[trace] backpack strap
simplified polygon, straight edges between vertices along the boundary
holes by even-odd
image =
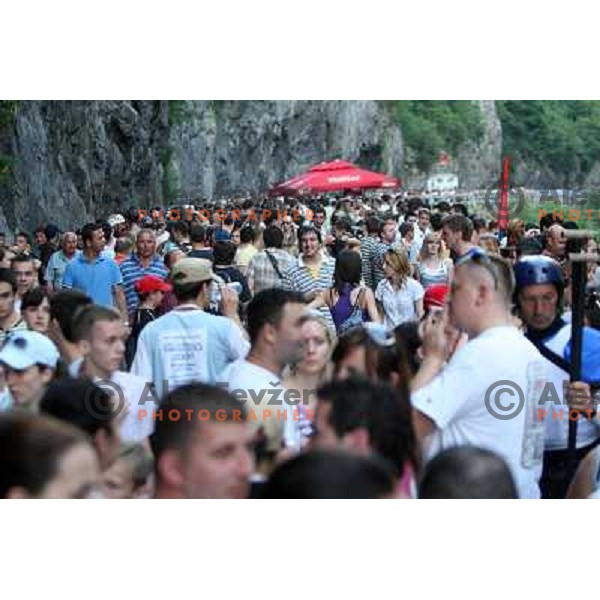
[[[361,286],[359,289],[357,296],[353,305],[352,306],[353,309],[358,308],[356,307],[361,308],[361,304],[363,293],[365,290],[365,288]]]
[[[265,253],[272,265],[277,274],[280,279],[283,279],[283,276],[279,268],[278,263],[276,259],[273,255],[269,253],[269,251],[265,249]]]

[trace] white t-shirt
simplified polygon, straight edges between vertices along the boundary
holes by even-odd
[[[424,297],[424,290],[421,284],[413,278],[408,278],[402,287],[398,290],[394,290],[390,282],[386,279],[381,280],[376,288],[375,297],[382,304],[384,312],[384,323],[387,329],[391,330],[400,324],[412,320],[416,320],[418,317],[414,303]]]
[[[119,426],[121,441],[128,443],[142,442],[153,433],[155,428],[154,411],[158,409],[157,405],[152,401],[154,397],[150,389],[151,382],[147,382],[144,378],[122,371],[116,371],[112,376],[112,380],[122,391],[126,409]]]
[[[428,227],[424,233],[419,226],[415,222],[414,229],[414,234],[413,247],[414,245],[416,255],[418,256],[418,254],[421,250],[423,242],[426,236],[431,233],[431,229]]]
[[[441,451],[452,447],[469,445],[488,449],[503,457],[513,474],[520,498],[539,498],[540,491],[538,483],[541,476],[544,441],[544,421],[537,419],[537,402],[546,381],[546,363],[535,347],[514,327],[502,326],[489,329],[470,341],[456,353],[440,374],[426,386],[412,394],[412,406],[434,421],[436,428],[425,442],[426,461]],[[504,419],[493,416],[488,405],[493,410]]]
[[[244,337],[241,328],[230,319],[206,313],[195,305],[182,305],[151,322],[143,328],[139,337],[136,353],[130,371],[146,380],[154,382],[159,397],[163,399],[167,392],[183,385],[198,381],[211,384],[216,380],[216,376],[231,362],[246,356],[250,345]]]
[[[119,429],[121,441],[125,443],[135,443],[142,442],[154,432],[154,412],[158,407],[153,400],[156,396],[150,387],[152,382],[148,382],[142,377],[122,371],[115,371],[107,381],[95,377],[93,382],[106,392],[115,396],[119,402]],[[68,370],[70,377],[79,377],[82,368],[83,358],[78,358],[69,365]]]
[[[268,441],[267,446],[270,451],[277,451],[281,448],[283,440],[285,446],[295,448],[297,444],[297,422],[294,417],[294,411],[295,407],[287,402],[286,390],[277,374],[243,359],[234,362],[227,366],[220,374],[217,379],[216,385],[224,387],[239,401],[240,405],[244,404],[249,412],[253,411],[257,419],[250,418],[249,421],[263,428]]]

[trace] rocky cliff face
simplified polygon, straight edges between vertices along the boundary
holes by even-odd
[[[180,123],[172,125],[169,141],[172,150],[168,178],[185,190],[199,190],[203,196],[262,191],[322,160],[338,157],[392,173],[400,171],[402,163],[402,140],[399,128],[392,124],[375,101],[269,101],[257,102],[227,101],[188,102],[180,109],[183,116]]]
[[[479,101],[484,130],[482,138],[479,142],[469,142],[460,149],[457,156],[457,171],[461,188],[468,189],[486,188],[499,179],[502,159],[502,134],[501,123],[497,113],[494,101]]]
[[[83,224],[93,216],[111,212],[115,201],[137,196],[141,199],[149,199],[160,194],[162,186],[161,152],[165,149],[168,126],[166,107],[160,102],[90,102],[19,102],[14,122],[1,131],[4,149],[8,148],[11,161],[11,175],[0,182],[2,211],[10,229],[23,228],[31,230],[39,223],[51,221],[65,227]]]
[[[14,120],[0,127],[0,154],[8,155],[11,165],[10,174],[0,179],[0,227],[29,229],[44,221],[52,221],[63,227],[71,227],[130,205],[149,207],[166,203],[178,196],[193,194],[199,197],[225,196],[243,192],[260,192],[320,161],[341,158],[396,175],[403,175],[404,151],[400,127],[392,123],[381,103],[373,101],[208,101],[170,102],[158,101],[26,102],[18,102]],[[493,102],[484,101],[480,103],[486,131],[481,142],[468,144],[457,154],[456,163],[461,183],[468,186],[483,186],[498,174],[501,148],[501,129]],[[416,179],[423,179],[425,173],[412,173]]]
[[[18,103],[14,121],[0,129],[0,150],[11,159],[11,174],[0,181],[0,227],[8,221],[8,229],[31,228],[43,221],[53,221],[65,228],[78,225],[95,216],[108,214],[121,206],[135,205],[146,207],[163,204],[182,190],[187,193],[194,191],[203,196],[227,195],[244,191],[259,192],[319,161],[339,157],[393,173],[401,172],[403,154],[401,133],[375,101],[326,101],[322,102],[266,101],[200,101],[175,103],[140,101],[88,102],[24,102]]]

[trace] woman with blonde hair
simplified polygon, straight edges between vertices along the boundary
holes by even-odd
[[[391,249],[385,252],[383,263],[384,278],[378,285],[375,293],[375,297],[383,314],[385,326],[390,331],[400,324],[412,320],[418,320],[424,315],[423,302],[424,290],[422,285],[411,276],[412,270],[406,252],[402,249]]]
[[[426,235],[423,241],[418,260],[417,267],[415,271],[416,278],[421,284],[426,289],[432,285],[449,284],[451,280],[453,266],[451,260],[443,257],[443,250],[439,233],[431,232]]]
[[[335,335],[319,312],[311,309],[306,320],[302,326],[302,336],[304,344],[304,352],[301,361],[294,365],[290,365],[289,372],[284,378],[283,382],[286,389],[298,391],[301,397],[298,407],[300,414],[299,433],[302,437],[301,446],[313,432],[313,423],[316,407],[316,389],[322,384],[332,378],[332,370],[331,358],[335,342]]]
[[[498,240],[496,236],[492,234],[484,234],[480,236],[479,243],[480,247],[484,249],[488,254],[499,254],[499,249]]]
[[[523,220],[518,218],[514,218],[508,223],[506,241],[505,246],[510,247],[515,247],[520,240],[525,236],[525,224]]]
[[[298,257],[299,252],[297,233],[297,228],[290,216],[285,216],[281,225],[281,227],[283,234],[282,250],[287,251],[291,256]]]

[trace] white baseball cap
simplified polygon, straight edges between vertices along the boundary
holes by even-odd
[[[59,353],[53,342],[46,336],[38,332],[26,330],[19,330],[9,334],[4,345],[0,351],[0,363],[6,364],[9,368],[20,371],[24,370],[36,364],[40,364],[50,368],[55,369],[59,358]]]

